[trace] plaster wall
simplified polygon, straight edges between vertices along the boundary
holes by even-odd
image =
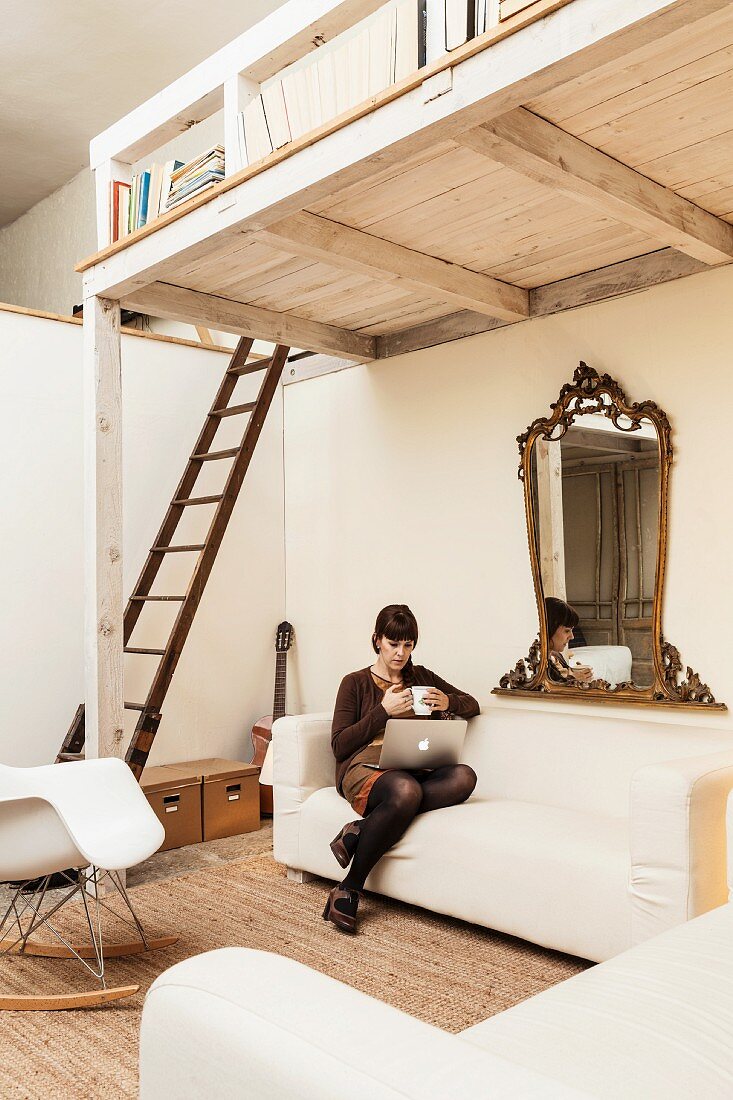
[[[0,403],[7,411],[0,443],[3,608],[0,617],[0,761],[19,766],[52,761],[83,694],[83,505],[82,328],[77,326],[0,311]],[[251,752],[248,732],[256,719],[272,710],[275,629],[284,612],[282,402],[277,394],[169,693],[150,763],[216,755],[246,760]],[[133,586],[228,362],[223,354],[123,335],[124,443],[124,565],[126,593]],[[156,605],[144,611],[131,643],[138,646],[161,646],[177,606]],[[193,556],[171,554],[153,592],[175,594],[184,591]],[[142,701],[155,657],[126,656],[125,698]],[[176,538],[184,544],[203,540],[214,506],[189,508]],[[204,496],[220,489],[230,463],[210,463],[197,487]],[[241,417],[224,420],[217,439],[223,447],[232,445]],[[257,376],[241,379],[236,395],[247,401],[256,393]],[[128,713],[128,731],[131,735],[136,715]]]
[[[515,439],[535,417],[544,416],[581,359],[619,379],[631,401],[652,398],[666,410],[672,423],[675,459],[671,480],[669,549],[663,632],[721,700],[733,705],[733,676],[728,641],[733,612],[729,557],[733,524],[726,474],[733,463],[729,410],[733,400],[731,296],[733,269],[724,268],[626,297],[285,387],[287,617],[295,627],[297,643],[292,660],[290,709],[294,712],[330,710],[343,673],[371,663],[370,637],[377,611],[388,602],[407,602],[417,615],[421,636],[415,659],[475,694],[486,707],[512,706],[489,694],[500,678],[527,650],[538,629]],[[731,714],[613,707],[614,716],[670,721],[733,728]]]

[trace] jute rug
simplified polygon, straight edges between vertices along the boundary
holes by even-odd
[[[586,963],[490,931],[370,894],[364,899],[359,936],[347,937],[320,918],[328,884],[319,880],[301,886],[288,882],[283,869],[266,854],[213,869],[134,888],[131,895],[149,933],[156,935],[178,932],[181,942],[166,951],[108,963],[108,984],[141,984],[141,993],[128,1001],[98,1009],[61,1013],[4,1013],[0,1019],[0,1096],[39,1100],[93,1100],[137,1096],[138,1033],[144,992],[158,974],[179,960],[221,946],[242,945],[287,955],[446,1030],[457,1032],[585,969]],[[75,961],[16,958],[0,960],[0,986],[5,993],[53,993],[95,986]]]

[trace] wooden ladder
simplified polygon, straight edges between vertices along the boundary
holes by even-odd
[[[179,484],[124,613],[124,653],[147,654],[159,657],[157,670],[144,703],[124,702],[125,709],[139,712],[134,734],[125,758],[137,779],[141,776],[161,720],[162,706],[216,557],[276,390],[290,349],[279,344],[270,359],[248,362],[254,340],[242,338],[238,344]],[[158,649],[129,646],[131,635],[147,602],[179,602],[181,606],[165,647]],[[163,560],[168,553],[198,553],[197,561],[185,595],[151,595],[151,590]],[[202,544],[172,545],[172,539],[186,508],[211,503],[217,505],[206,539]],[[223,492],[213,496],[193,496],[194,486],[205,462],[234,459]],[[85,735],[84,704],[80,704],[56,759],[56,763],[83,758]],[[250,417],[239,446],[222,450],[210,450],[222,418],[242,414]],[[266,370],[256,401],[229,405],[239,377]]]

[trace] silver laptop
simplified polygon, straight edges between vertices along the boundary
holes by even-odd
[[[369,765],[378,770],[393,768],[411,770],[440,767],[459,763],[467,728],[467,721],[458,719],[447,721],[427,721],[419,719],[389,719],[386,725],[383,744],[378,765]]]

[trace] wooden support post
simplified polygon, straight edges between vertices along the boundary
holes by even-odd
[[[539,513],[537,528],[539,536],[539,557],[544,594],[565,600],[566,594],[561,449],[560,441],[537,440],[535,446]]]
[[[85,716],[87,757],[123,756],[123,594],[122,571],[122,417],[120,307],[118,302],[89,295],[84,301],[84,470],[85,516],[84,542],[85,586]]]
[[[238,74],[227,79],[224,83],[224,116],[225,138],[225,177],[231,176],[246,166],[247,162],[241,154],[238,133],[238,115],[260,92],[260,85]]]

